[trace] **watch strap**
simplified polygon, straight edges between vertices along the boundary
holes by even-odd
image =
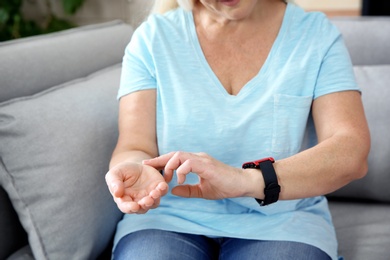
[[[265,194],[264,200],[259,200],[257,198],[258,203],[260,201],[260,205],[268,205],[273,203],[277,201],[279,197],[280,190],[280,186],[278,184],[276,173],[273,166],[273,162],[271,160],[267,160],[260,163],[259,162],[259,166],[263,176],[265,184],[264,194]]]
[[[262,206],[268,205],[275,202],[279,199],[280,187],[278,183],[277,176],[273,166],[274,161],[275,160],[271,157],[251,162],[244,163],[242,167],[244,168],[253,168],[260,169],[264,179],[265,186],[264,191],[264,196],[265,194],[264,200],[256,199],[257,202]]]

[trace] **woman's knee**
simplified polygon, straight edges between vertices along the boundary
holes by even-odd
[[[127,235],[121,239],[115,247],[113,255],[114,259],[152,259],[171,260],[200,259],[217,259],[218,252],[218,248],[212,240],[203,236],[179,233],[159,230],[142,230]]]
[[[227,239],[225,243],[222,245],[220,259],[224,260],[235,259],[264,259],[283,260],[287,259],[292,260],[312,259],[315,260],[330,260],[330,257],[324,252],[318,248],[304,243],[285,241],[263,241],[240,239]]]

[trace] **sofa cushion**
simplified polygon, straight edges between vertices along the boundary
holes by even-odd
[[[96,71],[121,62],[125,47],[129,41],[133,30],[131,26],[120,21],[113,21],[106,23],[79,27],[55,33],[25,38],[18,40],[9,41],[0,43],[0,69],[1,73],[0,82],[0,102],[16,97],[35,94],[48,88],[54,86],[64,83],[77,78],[84,77]]]
[[[347,260],[350,259],[356,260],[379,259],[384,260],[389,259],[390,231],[390,221],[389,223],[390,209],[389,204],[371,203],[332,202],[330,204],[330,208],[339,244],[339,254]]]
[[[357,81],[362,90],[362,98],[364,107],[370,130],[371,138],[371,150],[368,159],[368,172],[366,176],[349,184],[341,189],[333,193],[332,196],[341,197],[345,197],[363,199],[371,199],[379,201],[386,201],[390,202],[390,138],[389,132],[390,120],[390,104],[389,100],[390,96],[390,65],[379,65],[377,66],[356,66],[354,69]]]
[[[374,17],[338,17],[332,18],[332,22],[337,26],[343,35],[347,47],[350,53],[352,61],[354,65],[381,65],[390,64],[390,48],[388,48],[390,35],[390,17]]]
[[[47,90],[32,96],[14,99],[0,104],[0,183],[7,192],[29,237],[29,242],[36,259],[95,259],[109,244],[122,213],[118,210],[105,184],[104,176],[108,169],[109,161],[117,139],[117,103],[116,96],[120,75],[120,64],[93,74],[86,78],[76,80]]]
[[[34,257],[30,246],[28,245],[27,245],[16,251],[10,256],[5,260],[34,260]]]
[[[1,238],[0,249],[0,259],[5,259],[14,252],[22,247],[28,243],[27,239],[27,235],[20,223],[17,214],[12,206],[12,205],[7,194],[1,186],[0,189],[0,234]]]

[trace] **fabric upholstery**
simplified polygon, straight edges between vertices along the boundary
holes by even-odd
[[[28,245],[27,245],[23,247],[22,248],[15,252],[6,259],[7,260],[35,260],[35,259],[30,246]]]
[[[330,205],[339,245],[339,254],[347,260],[365,260],[369,259],[382,260],[388,260],[390,255],[390,251],[389,247],[390,243],[390,221],[389,223],[390,209],[389,204],[371,203],[354,203],[349,201],[339,202],[332,201]]]
[[[117,208],[105,184],[104,176],[108,169],[109,160],[117,138],[117,106],[116,96],[120,75],[120,64],[93,74],[86,78],[76,80],[47,90],[32,96],[15,99],[0,104],[0,154],[1,158],[0,183],[7,192],[29,237],[29,242],[35,257],[39,259],[94,259],[106,248],[115,230],[116,224],[122,215]]]
[[[343,35],[345,42],[350,53],[352,61],[354,65],[379,65],[390,64],[390,48],[388,48],[390,35],[390,23],[388,18],[381,17],[375,18],[358,17],[354,18],[349,17],[347,18],[333,18],[332,21],[340,30]]]
[[[0,231],[1,237],[6,237],[9,239],[1,239],[0,246],[0,259],[4,259],[12,253],[18,249],[22,247],[28,243],[26,233],[20,223],[17,214],[12,206],[7,193],[6,193],[2,187],[0,187]]]
[[[31,95],[53,86],[58,85],[77,78],[86,76],[93,72],[115,64],[122,59],[124,49],[130,39],[132,31],[132,27],[120,21],[114,21],[106,23],[81,27],[61,32],[0,43],[0,69],[1,73],[0,82],[0,102],[16,97],[22,96]]]

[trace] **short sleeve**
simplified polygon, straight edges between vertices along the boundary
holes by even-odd
[[[329,29],[327,34],[332,40],[325,51],[324,54],[318,75],[314,93],[314,98],[317,98],[323,95],[341,91],[352,90],[356,90],[360,91],[355,79],[352,63],[349,54],[342,37],[338,30],[334,26],[329,24]]]
[[[149,40],[145,37],[146,33],[144,33],[146,26],[140,26],[134,33],[130,42],[126,47],[125,52],[122,63],[122,69],[121,74],[120,85],[117,97],[119,99],[123,96],[131,93],[137,91],[156,88],[155,69],[154,69],[152,56],[148,44]]]

